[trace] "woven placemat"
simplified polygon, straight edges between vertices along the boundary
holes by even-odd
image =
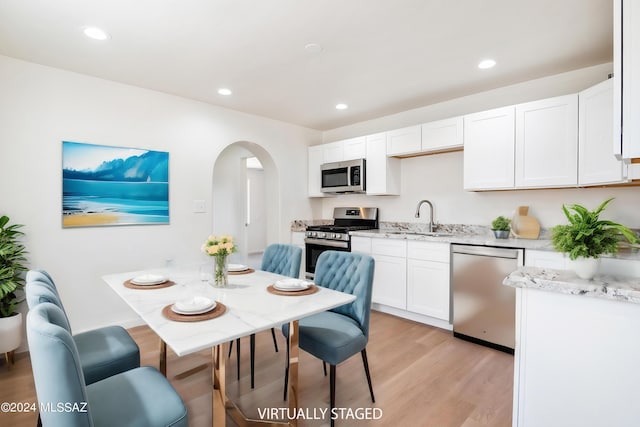
[[[174,312],[171,308],[173,304],[169,304],[163,308],[162,313],[164,317],[170,320],[181,322],[193,322],[207,320],[215,318],[220,316],[225,313],[226,309],[225,305],[217,301],[214,309],[208,312],[200,314],[194,315],[185,315],[179,314]]]
[[[138,285],[131,282],[131,278],[127,280],[123,283],[125,287],[133,289],[147,290],[152,289],[157,289],[169,287],[175,284],[175,282],[168,280],[164,282],[154,285]]]
[[[228,271],[228,274],[231,275],[241,275],[253,273],[255,272],[255,270],[251,268],[247,268],[249,269],[238,271]]]
[[[270,285],[266,288],[268,292],[276,295],[291,296],[298,296],[309,295],[315,293],[319,290],[317,286],[312,283],[309,288],[299,291],[282,291],[275,288],[274,285]]]

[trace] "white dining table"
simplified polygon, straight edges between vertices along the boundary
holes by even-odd
[[[284,422],[247,419],[233,402],[227,397],[225,381],[225,356],[228,343],[233,340],[288,323],[290,324],[289,344],[289,409],[297,414],[298,404],[297,380],[298,376],[298,320],[354,301],[356,296],[320,287],[317,292],[309,295],[276,295],[267,291],[268,286],[287,277],[259,270],[248,274],[229,275],[229,286],[222,288],[215,288],[208,283],[199,266],[175,266],[104,275],[103,279],[142,319],[160,338],[160,369],[166,376],[166,345],[177,355],[182,356],[212,348],[213,389],[212,420],[215,427],[224,426],[226,422],[226,412],[240,425],[297,425],[295,418]],[[194,322],[181,322],[170,320],[162,314],[163,308],[180,300],[195,296],[207,297],[226,305],[226,312],[220,316],[212,319]],[[132,289],[125,286],[124,281],[146,274],[162,275],[176,284],[159,289]]]

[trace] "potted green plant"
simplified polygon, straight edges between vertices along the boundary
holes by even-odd
[[[24,288],[23,274],[27,269],[25,265],[26,259],[26,249],[21,240],[24,234],[19,229],[24,226],[20,224],[8,225],[9,217],[3,215],[0,219],[0,353],[10,353],[20,346],[22,335],[22,314],[16,311],[17,306],[22,300],[20,294]]]
[[[601,213],[614,198],[609,198],[602,203],[595,210],[591,211],[577,203],[567,206],[563,205],[562,209],[569,222],[569,225],[557,225],[551,229],[553,245],[556,251],[566,253],[573,262],[573,266],[578,276],[585,279],[592,279],[597,271],[600,256],[604,254],[614,254],[618,252],[619,242],[622,237],[631,243],[637,243],[638,239],[634,232],[627,227],[615,222],[598,219]]]
[[[503,216],[497,216],[492,222],[492,229],[494,234],[496,238],[500,238],[505,239],[509,237],[510,227],[511,220]]]

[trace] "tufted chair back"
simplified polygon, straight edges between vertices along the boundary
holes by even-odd
[[[299,276],[302,253],[302,249],[293,245],[281,244],[272,244],[267,247],[264,253],[262,261],[261,270],[288,276],[294,278],[298,278]]]
[[[43,270],[29,270],[26,275],[26,281],[39,281],[44,283],[48,285],[57,293],[57,289],[56,288],[55,283],[52,278],[47,271]]]
[[[374,266],[374,259],[368,255],[339,251],[324,251],[317,259],[315,272],[314,283],[320,286],[355,295],[357,299],[353,302],[336,308],[331,311],[348,316],[358,322],[365,336],[368,337]]]
[[[44,302],[29,310],[27,317],[27,333],[32,367],[38,402],[43,405],[50,405],[51,410],[41,412],[42,425],[56,427],[89,427],[94,425],[87,405],[86,412],[56,410],[59,404],[63,405],[75,402],[88,402],[84,377],[75,343],[69,332],[65,314],[53,303]]]
[[[29,309],[33,309],[39,304],[46,302],[56,305],[62,312],[67,324],[67,330],[71,331],[69,321],[59,296],[55,290],[50,284],[37,280],[32,281],[27,281],[25,288],[26,298]]]

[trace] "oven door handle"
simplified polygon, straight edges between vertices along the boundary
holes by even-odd
[[[318,239],[306,238],[305,241],[306,244],[312,244],[322,246],[341,248],[347,248],[349,247],[349,243],[344,241],[338,241]]]

